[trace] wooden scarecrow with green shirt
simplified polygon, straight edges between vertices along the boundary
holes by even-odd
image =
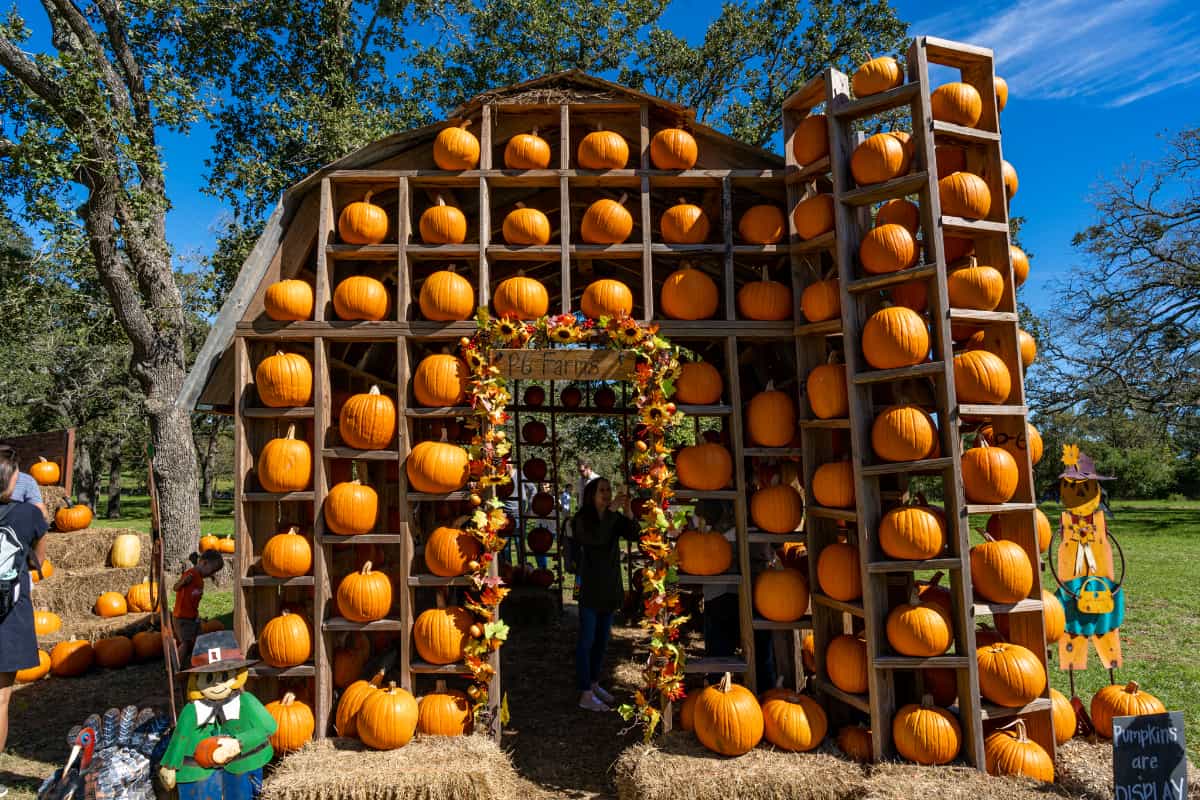
[[[1050,565],[1059,585],[1056,594],[1063,605],[1066,617],[1065,631],[1058,642],[1060,670],[1086,670],[1089,640],[1095,648],[1102,665],[1109,671],[1122,665],[1119,631],[1125,612],[1125,594],[1122,587],[1125,571],[1124,556],[1116,539],[1108,528],[1103,507],[1100,482],[1114,479],[1097,473],[1094,462],[1074,444],[1064,445],[1062,460],[1065,468],[1060,477],[1060,495],[1063,508],[1060,526],[1061,539],[1056,555],[1052,554]],[[1120,560],[1120,576],[1114,569],[1114,547]]]
[[[232,632],[220,631],[199,636],[193,648],[188,683],[188,697],[191,701],[183,710],[162,759],[159,773],[163,784],[168,790],[178,785],[179,800],[253,800],[258,797],[262,783],[262,768],[274,757],[269,738],[276,730],[276,722],[259,700],[244,690],[251,661],[246,660]]]

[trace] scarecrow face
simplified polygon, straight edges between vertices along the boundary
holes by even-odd
[[[188,685],[188,699],[194,700],[203,698],[212,701],[222,701],[230,697],[232,693],[244,687],[248,677],[248,669],[243,668],[238,670],[227,670],[214,672],[194,673],[190,675]]]
[[[1093,480],[1080,480],[1063,477],[1060,481],[1060,492],[1063,505],[1070,512],[1077,515],[1087,515],[1092,513],[1098,508],[1101,497],[1099,481]]]

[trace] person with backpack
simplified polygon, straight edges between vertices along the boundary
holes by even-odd
[[[611,485],[607,479],[598,477],[588,483],[582,496],[579,511],[573,519],[571,528],[581,586],[579,598],[579,631],[576,652],[577,686],[580,692],[579,708],[599,712],[609,711],[614,698],[599,683],[606,649],[609,640],[614,612],[622,606],[624,598],[621,564],[621,539],[638,539],[638,527],[632,516],[629,497],[623,493],[614,500]]]
[[[18,470],[16,487],[11,495],[12,502],[27,502],[33,504],[45,515],[46,508],[39,484],[30,474]],[[0,458],[8,456],[16,461],[19,460],[15,448],[7,444],[0,444]]]
[[[32,601],[30,569],[38,569],[45,558],[47,523],[42,513],[32,503],[13,501],[13,493],[17,484],[19,466],[15,450],[0,450],[0,754],[6,749],[8,730],[8,709],[12,688],[18,671],[38,666],[39,660]],[[7,793],[7,789],[0,784],[0,798]]]

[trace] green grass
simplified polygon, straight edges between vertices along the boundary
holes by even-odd
[[[129,528],[149,533],[150,527],[149,495],[128,495],[121,498],[122,517],[108,520],[99,514],[93,523],[93,527],[122,528]],[[201,531],[206,534],[211,533],[220,535],[233,533],[233,504],[231,500],[216,500],[212,509],[201,506]]]
[[[1117,682],[1135,681],[1163,701],[1169,710],[1183,710],[1190,755],[1196,760],[1200,752],[1200,667],[1195,654],[1200,644],[1200,576],[1196,566],[1200,558],[1200,501],[1114,501],[1111,514],[1107,518],[1108,526],[1124,550],[1127,562],[1126,593],[1127,614],[1120,633],[1124,667],[1116,671]],[[1089,669],[1076,673],[1076,692],[1088,704],[1092,695],[1109,682],[1107,671],[1100,667],[1094,649],[1089,648]],[[1055,655],[1050,684],[1070,696],[1068,673],[1058,670]],[[1057,530],[1061,507],[1049,504],[1042,507]],[[1049,588],[1054,582],[1047,570],[1043,583]]]

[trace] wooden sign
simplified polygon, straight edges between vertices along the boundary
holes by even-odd
[[[633,377],[635,358],[633,352],[604,349],[500,349],[495,351],[501,373],[505,377],[518,380],[554,380],[577,381],[600,380],[624,380]]]
[[[1169,712],[1149,715],[1116,717],[1113,721],[1113,750],[1114,800],[1187,800],[1187,770],[1183,712]]]

